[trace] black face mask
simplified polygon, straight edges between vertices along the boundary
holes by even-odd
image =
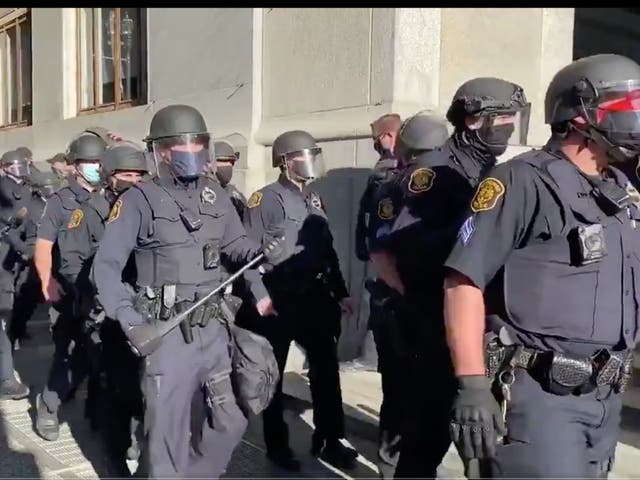
[[[480,129],[470,131],[469,137],[471,137],[472,143],[496,157],[502,155],[507,149],[509,140],[514,131],[514,126],[509,124],[505,125],[482,127]]]
[[[117,179],[115,182],[115,185],[113,189],[118,194],[123,192],[136,184],[133,182],[122,180]]]
[[[224,187],[229,183],[233,175],[233,166],[227,165],[222,165],[218,164],[216,168],[216,176],[221,185]]]

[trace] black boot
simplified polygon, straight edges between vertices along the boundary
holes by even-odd
[[[21,383],[14,379],[8,379],[10,380],[5,380],[0,383],[0,400],[18,400],[22,399],[27,398],[30,392],[29,388],[25,385]]]
[[[358,455],[357,451],[351,446],[343,444],[341,440],[347,443],[344,439],[334,439],[330,440],[324,440],[324,444],[320,450],[319,455],[321,459],[333,466],[340,469],[345,469],[349,470],[355,468],[357,463],[356,459]],[[318,442],[317,440],[312,447],[312,454],[318,456],[317,450]]]
[[[47,407],[43,402],[41,394],[38,394],[36,401],[36,412],[37,416],[36,421],[36,430],[39,435],[46,440],[51,441],[57,440],[59,436],[59,424],[57,412],[50,412]]]
[[[275,464],[281,468],[286,470],[295,472],[300,471],[301,465],[299,461],[295,457],[294,453],[290,448],[286,447],[287,448],[280,448],[276,450],[267,450],[267,457]]]

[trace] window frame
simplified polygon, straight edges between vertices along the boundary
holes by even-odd
[[[23,95],[22,81],[23,77],[22,46],[21,24],[31,20],[31,9],[27,8],[18,8],[9,12],[0,18],[0,33],[5,32],[12,28],[16,28],[16,74],[14,89],[17,84],[16,100],[17,110],[17,122],[11,122],[10,106],[9,109],[9,123],[4,124],[0,124],[0,131],[15,129],[32,125],[33,119],[33,81],[31,81],[31,115],[29,119],[23,119],[23,103],[22,105]],[[33,61],[32,51],[30,51],[29,56],[31,60],[27,66],[30,77],[32,74],[32,65]],[[9,96],[4,94],[8,91],[4,87],[0,95],[5,96],[4,100],[8,102]],[[32,37],[32,29],[30,34]]]
[[[139,18],[140,40],[139,44],[140,56],[140,86],[138,98],[122,101],[120,82],[115,80],[120,78],[122,65],[120,27],[121,22],[120,18],[122,7],[114,7],[115,16],[114,21],[114,43],[113,47],[114,55],[114,102],[99,104],[97,100],[99,88],[97,72],[99,68],[99,57],[95,54],[99,41],[98,31],[95,24],[95,11],[100,8],[91,7],[92,19],[92,71],[93,83],[92,87],[93,99],[93,106],[82,108],[82,80],[81,35],[80,20],[82,7],[77,7],[76,12],[76,111],[78,116],[121,110],[141,105],[145,105],[147,101],[147,8],[139,8]]]

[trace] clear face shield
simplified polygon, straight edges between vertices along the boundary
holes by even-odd
[[[526,145],[527,140],[530,112],[530,104],[527,105],[521,109],[509,111],[483,112],[477,116],[477,123],[469,127],[471,130],[475,130],[480,140],[491,149],[501,149],[506,150],[507,145]]]
[[[151,146],[158,176],[163,177],[169,176],[183,180],[194,180],[204,174],[207,163],[213,160],[215,172],[215,159],[213,141],[208,133],[201,134],[184,134],[176,136],[159,138],[151,141]]]
[[[603,137],[612,149],[609,153],[612,154],[613,160],[623,161],[635,159],[640,152],[640,80],[630,80],[622,82],[612,83],[598,86],[596,100],[589,104],[583,103],[584,114],[590,126]]]
[[[322,149],[319,147],[309,149],[305,149],[300,151],[288,153],[284,157],[288,178],[295,181],[305,183],[310,182],[324,175],[325,173],[325,168],[322,155]]]
[[[27,161],[25,160],[23,161],[16,161],[12,163],[3,166],[3,170],[8,174],[18,179],[22,179],[30,175],[30,167]]]

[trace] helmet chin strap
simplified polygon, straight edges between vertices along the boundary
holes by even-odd
[[[590,126],[585,129],[579,129],[571,122],[569,127],[587,139],[593,142],[605,150],[609,159],[613,163],[622,163],[630,161],[637,157],[637,153],[624,147],[616,145],[609,140],[598,130]]]

